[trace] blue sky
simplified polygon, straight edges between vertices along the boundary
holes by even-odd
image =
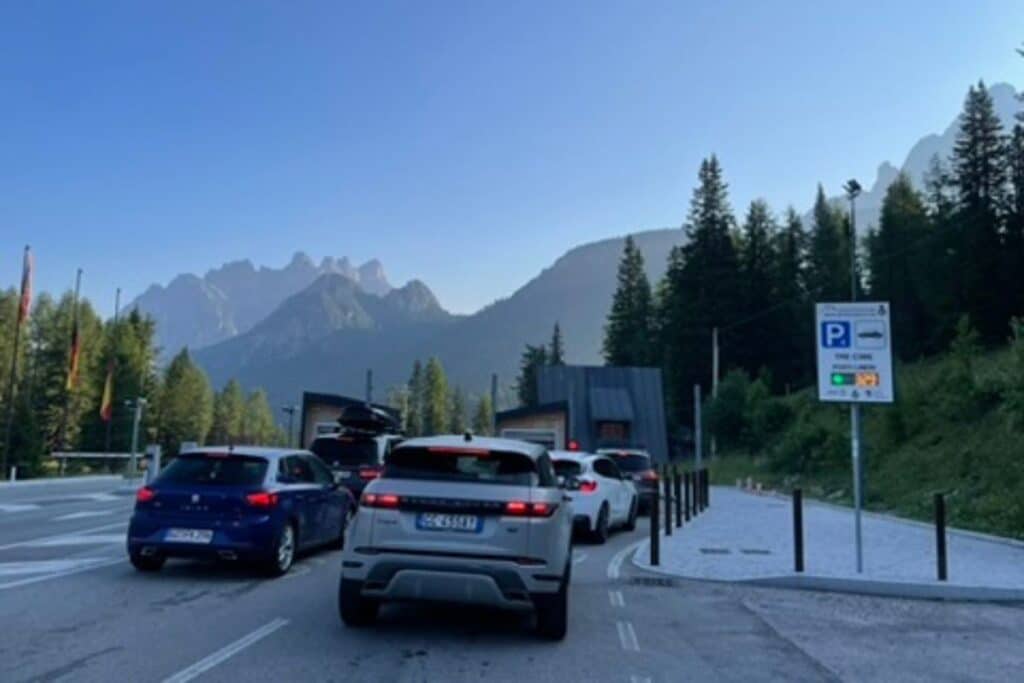
[[[37,260],[36,290],[69,288],[76,267],[85,268],[83,292],[109,313],[118,285],[128,298],[181,272],[199,272],[240,257],[279,267],[295,252],[380,259],[394,282],[420,277],[455,311],[468,312],[508,294],[576,244],[637,230],[679,225],[684,218],[701,157],[715,151],[722,160],[737,211],[760,195],[776,208],[809,206],[818,180],[832,190],[851,175],[869,185],[881,160],[899,162],[919,136],[942,130],[957,112],[968,85],[980,78],[1022,85],[1024,61],[1013,52],[1024,40],[1024,2],[880,2],[364,2],[22,2],[0,6],[0,261],[0,285],[17,283],[22,244],[32,244]]]

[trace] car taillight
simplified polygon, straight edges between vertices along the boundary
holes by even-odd
[[[258,508],[270,508],[276,506],[279,498],[277,494],[268,492],[258,492],[254,493],[246,494],[246,501],[248,505]]]
[[[659,476],[655,470],[647,470],[643,472],[642,477],[643,480],[652,481],[657,481],[659,478]]]
[[[598,481],[593,481],[584,480],[580,482],[579,491],[584,494],[589,494],[593,493],[597,490],[598,486]]]
[[[361,479],[366,480],[372,480],[377,478],[381,476],[381,472],[380,468],[363,468],[359,470],[359,475]]]
[[[528,517],[547,517],[551,516],[558,505],[541,502],[529,503],[521,501],[509,501],[505,507],[505,513],[507,516]]]
[[[145,503],[153,500],[156,496],[156,492],[152,489],[148,487],[143,487],[137,490],[136,499],[136,503]]]
[[[364,493],[361,499],[360,504],[367,507],[371,507],[389,509],[398,509],[400,501],[399,496],[392,494],[386,494]]]

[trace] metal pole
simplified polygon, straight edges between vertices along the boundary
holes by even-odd
[[[857,573],[863,573],[862,516],[863,498],[862,485],[861,438],[861,412],[859,403],[853,403],[851,407],[851,451],[853,470],[854,486],[856,569]],[[853,302],[857,301],[856,215],[855,210],[855,200],[860,191],[860,185],[854,180],[850,180],[845,187],[850,203],[850,230],[849,241],[850,263],[850,295]]]
[[[139,429],[140,424],[142,407],[144,400],[139,396],[134,402],[134,413],[129,466],[129,477],[134,480],[137,470],[137,456]]]
[[[678,471],[673,472],[674,497],[676,521],[676,528],[681,527],[683,523],[682,502],[682,493],[681,488],[682,478]]]
[[[492,373],[491,378],[491,386],[490,390],[491,402],[491,436],[497,436],[497,424],[496,420],[497,408],[498,382],[498,377],[497,373]]]
[[[660,563],[660,532],[659,528],[660,512],[660,504],[659,487],[655,485],[652,492],[651,497],[650,534],[650,564],[657,567]]]
[[[373,397],[373,373],[372,369],[367,369],[366,374],[366,404],[368,407],[372,405]]]
[[[119,319],[119,313],[121,289],[117,288],[115,294],[115,304],[112,335],[113,349],[113,354],[110,361],[111,365],[110,370],[112,373],[116,373],[116,341]],[[105,452],[109,453],[111,449],[113,414],[113,397],[112,395],[111,410],[111,417],[106,421],[104,447]]]
[[[665,532],[667,536],[671,536],[673,532],[672,515],[672,509],[673,505],[672,496],[672,482],[669,467],[666,463],[663,473],[664,499],[664,510]]]
[[[946,514],[944,496],[940,493],[934,495],[935,518],[937,561],[937,577],[939,581],[947,581],[948,577],[947,552],[946,541]]]
[[[794,562],[795,572],[800,573],[804,572],[804,546],[802,490],[798,488],[793,491],[792,499],[793,511],[794,554]]]
[[[694,467],[698,469],[702,466],[702,425],[701,402],[701,388],[699,384],[694,384],[694,425],[695,435],[694,439],[695,443],[695,462]]]
[[[685,472],[683,477],[684,499],[684,513],[685,521],[688,522],[691,520],[691,472]]]
[[[294,407],[289,407],[288,412],[289,416],[288,429],[288,446],[292,447],[294,440],[293,422],[294,414]]]

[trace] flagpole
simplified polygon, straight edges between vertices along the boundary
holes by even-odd
[[[61,424],[61,432],[59,442],[60,448],[66,450],[67,446],[66,442],[72,392],[74,386],[73,381],[74,361],[72,357],[69,363],[65,402]],[[76,339],[78,322],[78,307],[82,269],[78,268],[76,274],[76,281],[72,309],[72,328],[71,332],[72,346],[70,352],[73,357],[76,352],[74,346],[76,344],[81,345],[80,339]]]
[[[111,375],[116,371],[116,339],[118,331],[119,311],[121,289],[117,287],[115,295],[115,304],[112,337],[111,341],[114,343],[108,371]],[[111,414],[110,418],[106,420],[105,439],[105,452],[109,453],[111,448],[111,443],[113,415],[112,413],[113,401],[111,404]]]
[[[23,308],[30,274],[25,271],[29,268],[30,248],[27,244],[24,251],[22,283],[21,281],[18,313],[15,317],[15,326],[10,374],[8,384],[6,401],[7,409],[7,416],[3,451],[0,455],[0,480],[7,476],[8,452],[9,454],[12,435],[14,412],[14,401],[21,327],[26,313]]]

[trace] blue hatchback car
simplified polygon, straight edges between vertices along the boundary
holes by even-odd
[[[338,485],[328,467],[312,453],[294,450],[247,447],[207,447],[184,452],[173,460],[152,483],[138,490],[127,537],[127,551],[134,568],[147,572],[158,571],[169,557],[216,559],[254,563],[276,577],[289,571],[297,551],[316,546],[342,547],[349,514],[356,504],[348,490]]]

